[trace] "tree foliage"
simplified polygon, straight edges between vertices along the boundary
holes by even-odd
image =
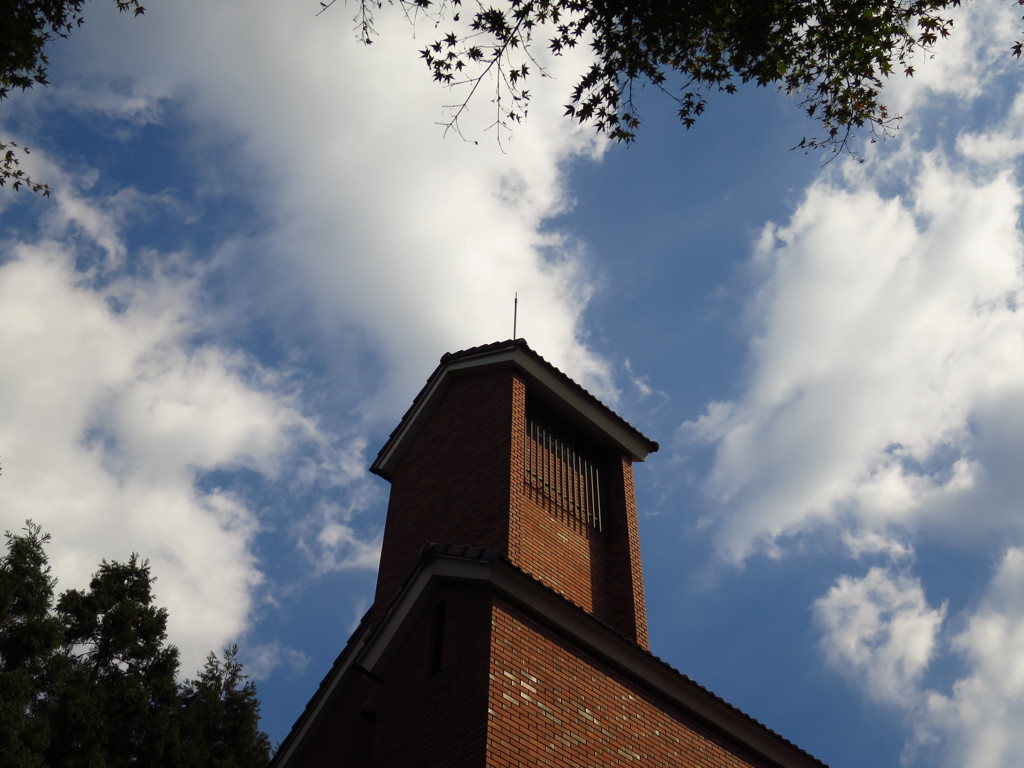
[[[12,88],[26,89],[36,84],[48,85],[46,68],[49,62],[44,47],[55,37],[68,37],[73,30],[84,23],[82,11],[85,0],[0,0],[0,98],[6,97]],[[119,10],[140,15],[145,10],[138,0],[114,0]]]
[[[802,139],[800,147],[846,148],[852,130],[866,127],[872,134],[889,135],[899,118],[891,114],[881,98],[886,79],[894,75],[913,76],[916,65],[954,26],[949,13],[961,0],[680,0],[496,0],[477,3],[469,19],[460,24],[461,0],[388,0],[388,4],[403,6],[413,18],[429,15],[435,24],[450,24],[451,30],[419,51],[434,80],[449,86],[467,85],[470,96],[454,108],[448,125],[457,129],[460,116],[483,82],[492,85],[498,127],[518,122],[526,115],[530,94],[527,84],[542,71],[537,62],[538,46],[558,55],[580,46],[589,46],[592,59],[570,91],[565,115],[621,141],[633,141],[641,122],[636,96],[641,86],[653,86],[671,98],[680,123],[689,129],[704,112],[713,93],[733,93],[743,84],[777,88],[793,97],[806,114],[820,125],[821,135]],[[364,42],[373,42],[375,12],[383,6],[383,0],[361,0],[356,29]],[[1010,49],[1019,56],[1021,44]]]
[[[182,745],[182,765],[204,765],[210,768],[238,768],[266,764],[268,751],[267,736],[258,729],[258,719],[252,715],[259,709],[255,686],[244,674],[242,664],[237,661],[238,646],[234,645],[226,649],[222,660],[211,652],[199,677],[186,682],[183,689],[182,731],[197,736]]]
[[[55,670],[54,662],[64,636],[60,621],[52,612],[54,581],[50,575],[44,548],[49,537],[41,535],[38,527],[30,527],[25,536],[8,536],[6,554],[0,562],[0,743],[6,746],[0,753],[0,766],[44,766],[43,750],[49,740],[48,727],[40,728],[41,691],[50,686]]]
[[[84,23],[83,8],[86,0],[0,0],[0,102],[14,89],[25,90],[36,85],[49,85],[47,70],[49,62],[45,48],[55,37],[67,38],[72,31]],[[10,183],[15,190],[23,186],[48,196],[50,189],[47,185],[35,182],[20,168],[19,147],[14,141],[2,141],[0,145],[0,187]],[[140,15],[145,11],[139,0],[113,0],[120,11]],[[26,155],[28,150],[20,148]]]
[[[881,99],[889,76],[912,76],[919,61],[929,55],[934,43],[952,33],[951,11],[961,0],[499,0],[478,0],[466,21],[461,20],[462,0],[358,0],[357,31],[363,42],[371,43],[375,37],[374,14],[386,4],[400,6],[414,21],[427,16],[433,25],[450,24],[450,30],[419,51],[433,79],[448,86],[467,85],[469,96],[453,108],[447,125],[458,130],[461,115],[482,85],[492,86],[497,128],[519,122],[527,115],[532,78],[545,74],[536,57],[538,46],[558,55],[578,47],[589,47],[592,59],[569,91],[566,116],[621,141],[633,141],[642,122],[637,95],[642,86],[654,86],[671,100],[681,124],[689,129],[705,111],[713,93],[735,93],[743,83],[785,91],[820,127],[821,135],[802,138],[797,147],[846,149],[852,132],[863,127],[874,136],[890,135],[899,121]],[[84,0],[0,0],[0,102],[13,90],[48,84],[46,47],[55,37],[66,37],[83,22]],[[26,148],[0,140],[0,186],[25,187],[47,196],[51,188],[30,178],[19,165]],[[140,0],[113,0],[121,12],[144,13]],[[1024,44],[1016,42],[1009,50],[1019,58]],[[324,11],[336,1],[321,2]]]
[[[255,768],[269,763],[269,740],[259,729],[259,704],[253,684],[246,677],[234,646],[226,650],[222,661],[212,653],[197,680],[178,682],[178,650],[166,642],[167,611],[154,604],[149,564],[134,555],[125,563],[103,561],[86,590],[67,590],[56,601],[45,549],[49,537],[31,522],[20,536],[8,533],[6,553],[0,560],[0,745],[0,768],[172,766],[203,768]]]

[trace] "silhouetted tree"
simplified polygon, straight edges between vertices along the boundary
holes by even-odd
[[[222,661],[212,654],[196,681],[177,682],[178,650],[166,640],[167,611],[154,604],[149,564],[134,555],[125,563],[103,561],[86,590],[68,590],[54,604],[53,583],[44,548],[50,537],[30,522],[22,534],[7,534],[6,554],[0,560],[0,745],[0,768],[31,768],[47,766],[74,768],[169,766],[224,768],[255,768],[267,765],[270,753],[268,737],[259,730],[259,702],[236,657],[237,647],[228,648]]]

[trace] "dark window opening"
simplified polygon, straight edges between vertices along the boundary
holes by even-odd
[[[555,419],[536,408],[528,408],[525,441],[525,483],[534,490],[550,510],[560,514],[568,521],[581,527],[588,526],[600,531],[604,528],[602,505],[602,478],[597,459],[564,436],[569,431]]]
[[[446,611],[446,600],[435,604],[432,612],[428,667],[428,674],[432,676],[437,675],[441,670],[442,665]]]
[[[356,737],[356,743],[354,746],[355,754],[359,756],[362,760],[368,760],[372,757],[375,725],[376,717],[376,712],[371,710],[364,710],[359,713],[359,722],[362,726],[357,730]]]

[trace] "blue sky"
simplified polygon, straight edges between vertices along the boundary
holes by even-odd
[[[486,99],[473,106],[460,140],[435,125],[454,96],[431,84],[404,19],[382,15],[375,46],[357,45],[347,7],[314,18],[317,2],[154,2],[138,20],[93,3],[85,27],[52,48],[51,87],[13,96],[0,111],[1,133],[31,147],[30,172],[55,187],[51,200],[0,191],[0,524],[12,530],[30,516],[54,534],[51,555],[63,588],[82,585],[101,558],[149,557],[188,672],[212,649],[237,641],[263,698],[265,728],[281,740],[370,601],[388,487],[365,469],[443,353],[511,336],[512,293],[519,292],[519,335],[663,445],[636,473],[652,648],[662,658],[833,766],[1015,766],[1024,750],[1024,535],[1020,457],[1024,448],[1024,265],[1020,223],[1023,96],[1018,66],[1008,55],[1020,21],[1010,5],[979,1],[958,13],[956,33],[911,79],[890,83],[888,106],[907,115],[897,139],[862,147],[864,163],[788,151],[813,129],[786,96],[758,89],[715,101],[692,132],[676,127],[669,104],[645,98],[647,122],[635,147],[611,146],[560,118],[579,57],[549,62],[551,78],[536,81],[529,120],[497,145]]]

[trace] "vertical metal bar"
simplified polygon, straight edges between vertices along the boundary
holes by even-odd
[[[562,505],[569,513],[568,496],[569,470],[570,454],[570,450],[567,443],[562,442],[562,449],[561,472],[562,475],[561,496]]]
[[[556,508],[561,510],[560,498],[561,484],[561,452],[562,446],[561,442],[557,437],[553,435],[553,471],[554,489],[553,498]]]
[[[560,506],[563,510],[563,514],[567,517],[571,515],[568,507],[566,494],[567,490],[568,475],[567,471],[568,467],[568,454],[569,450],[566,443],[560,441],[560,455],[559,468],[561,481],[559,498]]]
[[[588,523],[593,525],[594,504],[592,490],[593,485],[592,478],[593,467],[588,457],[585,466],[584,478],[586,494],[586,512]]]
[[[586,521],[587,509],[584,496],[585,486],[583,475],[585,471],[586,461],[583,456],[577,454],[575,473],[574,479],[576,484],[575,493],[575,504],[578,518],[582,521]]]
[[[565,472],[566,476],[565,495],[565,505],[568,512],[574,520],[578,520],[578,515],[572,503],[572,486],[573,474],[572,470],[575,458],[575,453],[567,444],[566,449],[566,455]]]
[[[585,511],[580,503],[580,499],[579,495],[580,489],[579,477],[581,457],[575,451],[573,455],[572,480],[572,497],[571,501],[575,515],[578,519],[582,518]]]
[[[524,477],[529,485],[531,478],[532,449],[530,431],[531,433],[531,422],[527,421],[525,426],[524,435]]]
[[[541,436],[539,425],[535,423],[534,428],[533,448],[534,452],[533,464],[534,486],[535,490],[542,491],[542,484],[543,480],[541,470],[541,463],[543,459]]]
[[[591,468],[589,462],[588,462],[585,468],[585,483],[586,497],[587,517],[589,523],[592,518],[592,512],[593,508],[592,495]]]
[[[544,470],[546,461],[545,446],[545,436],[542,428],[538,423],[537,428],[537,439],[536,443],[537,457],[537,466],[536,470],[537,480],[537,489],[544,493],[546,479]]]
[[[544,447],[544,433],[538,421],[536,429],[536,439],[537,461],[536,469],[537,483],[537,487],[538,491],[543,491],[544,474],[543,473],[543,464],[545,460]]]
[[[551,477],[553,466],[551,456],[551,438],[550,433],[545,430],[544,432],[545,438],[545,452],[544,456],[545,462],[545,469],[544,473],[545,477],[545,490],[549,495],[551,492]]]
[[[542,484],[541,463],[543,458],[540,427],[535,422],[534,429],[534,488],[539,491],[542,490]]]
[[[596,473],[596,469],[592,464],[590,468],[591,490],[591,494],[592,502],[589,517],[590,523],[594,528],[599,528],[598,516],[599,512],[597,506],[597,494]]]
[[[530,479],[536,490],[537,487],[537,463],[540,461],[541,445],[537,437],[537,422],[532,422],[529,426],[529,438],[531,442],[532,455],[529,460]]]

